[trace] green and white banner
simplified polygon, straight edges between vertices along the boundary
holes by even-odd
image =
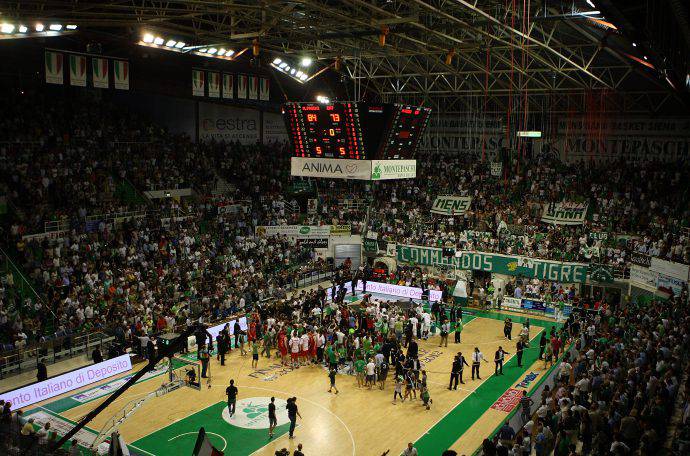
[[[208,88],[208,96],[212,98],[220,98],[220,72],[213,72],[209,71],[207,72]]]
[[[382,180],[401,179],[416,178],[416,160],[372,160],[371,165],[371,180]]]
[[[70,74],[70,85],[74,86],[85,87],[86,85],[86,57],[81,55],[69,54]]]
[[[129,82],[129,62],[124,60],[113,60],[114,68],[114,85],[115,89],[122,90],[129,90],[130,87]]]
[[[431,209],[431,213],[442,215],[463,215],[470,207],[472,198],[468,196],[437,196]]]
[[[502,171],[503,165],[501,162],[492,162],[491,165],[491,175],[495,177],[499,177],[502,175]]]
[[[541,222],[558,225],[582,225],[586,217],[588,204],[586,203],[562,202],[560,203],[545,203],[543,206],[543,214],[541,220]]]
[[[49,51],[45,51],[45,73],[46,83],[55,84],[63,84],[64,79],[63,72],[63,54],[61,53]]]
[[[102,58],[91,58],[92,66],[92,79],[93,87],[98,88],[109,88],[109,63],[108,59]]]
[[[588,265],[581,263],[561,262],[523,257],[479,252],[462,251],[461,257],[444,257],[440,248],[404,245],[398,245],[396,259],[400,262],[417,264],[423,266],[439,266],[454,267],[464,270],[477,270],[514,276],[518,275],[568,283],[584,283],[587,277]]]

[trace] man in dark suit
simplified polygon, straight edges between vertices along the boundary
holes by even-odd
[[[37,365],[37,381],[40,382],[48,379],[47,371],[47,367],[44,361],[44,359],[40,359]]]
[[[504,351],[502,347],[503,346],[499,346],[497,351],[495,352],[495,356],[494,360],[495,364],[495,375],[503,375],[502,371],[504,362],[505,355],[510,353]]]
[[[225,366],[225,358],[227,351],[228,343],[225,331],[221,331],[217,337],[217,342],[218,354],[220,358],[220,362],[221,366]]]

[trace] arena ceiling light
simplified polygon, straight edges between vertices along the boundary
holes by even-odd
[[[24,38],[54,36],[58,36],[76,31],[79,26],[72,24],[66,25],[66,26],[60,23],[52,23],[47,26],[39,22],[35,23],[32,27],[25,25],[27,23],[18,23],[4,22],[0,24],[0,38],[5,39]]]
[[[2,23],[0,26],[0,31],[5,34],[10,34],[14,32],[15,27],[13,24],[7,23]]]
[[[270,63],[271,67],[300,83],[304,83],[309,80],[310,76],[302,68],[302,71],[281,58],[277,57]],[[304,67],[311,65],[312,61],[310,57],[305,57],[299,62],[299,66]]]
[[[235,51],[222,46],[220,44],[191,46],[185,41],[177,37],[160,35],[152,31],[144,32],[138,44],[142,46],[150,47],[173,52],[191,54],[211,58],[217,58],[227,60],[231,60],[235,55]]]

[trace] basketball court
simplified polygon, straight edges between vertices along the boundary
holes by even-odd
[[[329,393],[327,372],[322,366],[306,366],[295,370],[281,365],[279,359],[261,357],[257,369],[251,369],[251,355],[240,356],[239,351],[233,350],[223,366],[213,357],[211,364],[211,382],[202,384],[200,390],[185,387],[146,401],[118,429],[134,453],[145,455],[191,454],[200,427],[204,427],[212,444],[229,455],[272,455],[281,448],[293,449],[301,442],[309,454],[366,454],[379,455],[390,449],[390,454],[399,454],[409,442],[414,442],[421,455],[439,454],[448,447],[470,455],[492,431],[498,427],[517,404],[521,390],[534,388],[547,373],[542,361],[538,361],[538,340],[541,333],[559,325],[545,319],[531,318],[530,348],[525,351],[522,367],[518,367],[514,352],[516,340],[508,341],[503,338],[503,320],[510,316],[516,324],[513,331],[516,336],[525,317],[470,309],[465,312],[461,344],[453,344],[454,335],[450,334],[448,347],[439,347],[438,332],[427,341],[419,340],[421,367],[427,371],[429,388],[433,403],[428,412],[418,400],[392,403],[394,385],[390,374],[384,390],[358,388],[355,376],[343,374],[337,377],[338,395]],[[54,428],[67,429],[100,403],[127,379],[126,375],[31,407],[25,414],[35,418],[37,425],[49,419]],[[113,403],[75,437],[86,448],[102,428],[128,404],[147,396],[168,379],[165,367],[150,372]],[[480,365],[481,380],[471,380],[469,367],[463,373],[465,384],[455,391],[448,391],[449,373],[454,355],[461,351],[468,359],[475,346],[479,347],[489,362]],[[298,418],[294,441],[287,438],[289,423],[285,410],[286,398],[296,396],[302,420]],[[227,409],[225,390],[230,379],[234,379],[239,391],[235,415],[231,419]],[[500,344],[510,353],[501,376],[494,376],[493,354]],[[278,411],[278,426],[272,439],[268,437],[268,404],[271,397],[275,397]],[[195,354],[187,354],[185,358],[195,360]]]

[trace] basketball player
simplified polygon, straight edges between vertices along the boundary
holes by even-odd
[[[274,432],[275,427],[276,429],[277,423],[276,410],[275,401],[275,397],[271,397],[270,402],[268,406],[269,428],[269,439],[273,438]]]
[[[291,354],[292,368],[294,369],[299,368],[299,363],[300,345],[301,347],[300,339],[294,334],[290,340],[289,343]]]

